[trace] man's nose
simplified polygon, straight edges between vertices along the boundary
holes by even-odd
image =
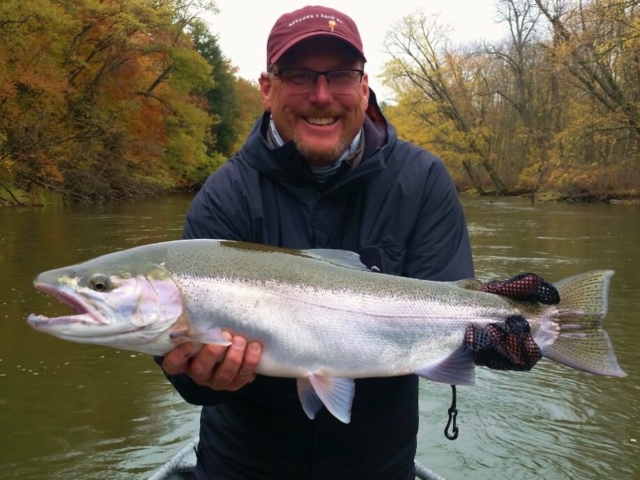
[[[332,99],[332,95],[329,83],[327,77],[324,75],[318,75],[316,82],[313,87],[310,93],[310,97],[311,101],[317,104],[327,104],[331,103]]]

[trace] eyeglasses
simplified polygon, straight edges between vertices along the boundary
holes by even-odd
[[[319,76],[325,76],[327,83],[332,90],[337,91],[342,91],[361,83],[365,71],[361,69],[344,69],[328,71],[318,71],[302,69],[287,69],[289,68],[271,72],[280,78],[282,82],[294,88],[298,91],[306,91],[311,90],[312,86],[316,84]]]

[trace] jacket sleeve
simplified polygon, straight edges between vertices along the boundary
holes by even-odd
[[[250,187],[245,184],[235,166],[230,161],[209,177],[205,184],[199,191],[188,210],[183,231],[183,239],[190,239],[206,238],[232,240],[249,241],[251,229],[250,210],[248,203],[247,191]]]
[[[429,169],[423,191],[418,217],[407,243],[403,276],[440,281],[453,281],[474,276],[474,268],[465,216],[453,180],[440,159],[431,155]]]
[[[247,240],[246,226],[248,225],[248,213],[243,211],[242,201],[239,201],[229,174],[230,170],[226,164],[208,179],[204,186],[197,194],[188,211],[183,231],[183,239],[208,238],[234,240]],[[171,375],[164,373],[166,377],[186,402],[196,405],[213,405],[221,403],[237,392],[218,391],[196,384],[187,374]],[[164,356],[153,357],[157,364],[161,366]]]

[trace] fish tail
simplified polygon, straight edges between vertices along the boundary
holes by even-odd
[[[618,377],[626,376],[617,361],[612,344],[606,331],[602,328],[601,322],[607,314],[610,280],[614,273],[611,269],[583,273],[567,278],[554,284],[559,293],[560,303],[548,309],[543,315],[543,324],[545,319],[552,324],[544,331],[542,342],[537,342],[541,347],[541,353],[545,357],[576,369],[603,376]]]

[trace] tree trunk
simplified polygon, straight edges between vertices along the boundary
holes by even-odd
[[[20,202],[17,198],[4,182],[0,179],[0,186],[2,186],[9,194],[13,200],[13,202],[8,203],[12,203],[16,206],[23,206],[27,205],[22,202]]]
[[[486,161],[482,161],[481,164],[486,171],[490,177],[493,183],[498,190],[501,194],[505,192],[506,186],[490,163]]]
[[[464,168],[475,189],[482,195],[486,195],[486,193],[482,187],[478,177],[476,173],[474,172],[473,167],[470,162],[466,161],[462,161],[463,168]]]

